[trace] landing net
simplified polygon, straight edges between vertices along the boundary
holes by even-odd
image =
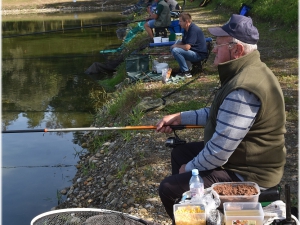
[[[141,219],[131,215],[120,212],[108,210],[101,209],[87,208],[72,208],[68,209],[63,209],[46,212],[37,216],[31,221],[31,225],[147,225],[148,223]]]

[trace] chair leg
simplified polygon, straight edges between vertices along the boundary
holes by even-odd
[[[166,28],[165,30],[164,28],[164,36],[165,38],[168,37],[167,32]]]
[[[200,62],[192,64],[192,67],[191,74],[194,75],[198,73],[204,72],[203,71],[202,64],[203,63]]]
[[[155,28],[155,35],[156,37],[159,36],[167,37],[168,36],[167,31],[167,29],[163,27],[159,27],[161,28]]]

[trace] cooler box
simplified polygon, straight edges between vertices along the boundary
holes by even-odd
[[[170,32],[171,33],[183,33],[184,31],[184,29],[180,27],[179,22],[179,20],[173,20],[172,22],[171,20],[171,24],[168,28],[168,29]]]

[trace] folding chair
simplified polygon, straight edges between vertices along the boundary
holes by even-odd
[[[206,63],[213,48],[212,38],[208,37],[207,39],[206,37],[207,51],[207,57],[204,59],[200,61],[196,62],[192,62],[192,67],[191,74],[194,75],[194,74],[203,72],[203,65]]]

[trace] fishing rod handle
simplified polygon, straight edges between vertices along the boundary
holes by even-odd
[[[179,130],[188,129],[199,128],[203,128],[203,126],[195,125],[167,125],[165,126],[169,126],[174,130]]]

